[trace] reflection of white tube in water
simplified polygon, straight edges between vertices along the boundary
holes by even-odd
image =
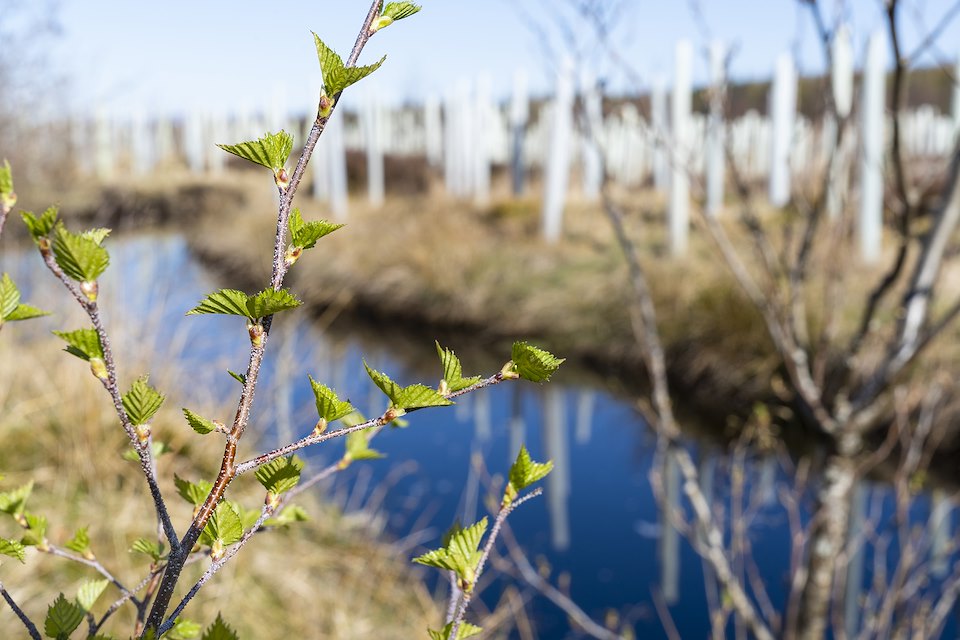
[[[776,500],[775,484],[776,478],[776,461],[773,456],[767,456],[760,460],[759,479],[759,487],[761,503],[766,506],[772,505]]]
[[[859,627],[859,618],[862,608],[860,602],[860,595],[863,588],[865,557],[863,545],[863,540],[856,540],[857,536],[862,533],[867,511],[867,506],[870,493],[869,487],[866,483],[858,481],[852,490],[850,520],[847,538],[847,547],[856,542],[857,547],[847,553],[851,553],[847,568],[846,587],[844,606],[844,626],[848,637],[854,637]]]
[[[679,533],[674,527],[665,513],[661,513],[662,522],[659,548],[660,556],[661,582],[661,592],[665,602],[669,605],[676,603],[679,598],[679,580],[680,568],[679,545]],[[666,509],[680,510],[682,506],[680,502],[680,483],[679,470],[674,455],[668,451],[665,456],[664,463],[664,497]]]
[[[952,514],[953,506],[943,491],[938,489],[933,491],[933,512],[931,516],[931,530],[930,535],[932,539],[930,551],[931,559],[931,574],[938,578],[944,578],[948,571],[952,538],[951,532],[952,528]]]
[[[516,459],[522,446],[525,441],[525,424],[523,419],[521,397],[518,385],[512,385],[508,388],[511,390],[512,406],[512,412],[509,425],[509,458],[506,464],[511,465]]]
[[[557,551],[565,551],[570,545],[569,515],[567,504],[570,484],[569,471],[569,459],[566,440],[564,396],[561,390],[554,384],[545,389],[543,415],[543,439],[546,457],[554,462],[554,470],[546,478],[547,505],[551,523],[552,548]]]
[[[471,447],[471,454],[468,466],[468,475],[466,480],[464,492],[463,513],[462,517],[465,524],[471,524],[475,521],[478,508],[479,492],[479,480],[476,466],[474,463],[474,457],[482,455],[479,449],[477,441],[475,439]]]
[[[595,403],[595,394],[593,391],[585,390],[578,393],[577,408],[577,414],[575,432],[575,439],[576,443],[581,445],[589,443],[591,438],[592,423],[592,419]]]
[[[489,442],[492,432],[490,402],[490,393],[478,393],[474,400],[474,419],[475,435],[477,443],[485,443]]]
[[[472,395],[465,395],[458,398],[454,407],[454,415],[457,421],[461,423],[464,423],[469,421],[472,415],[471,404],[473,397]]]

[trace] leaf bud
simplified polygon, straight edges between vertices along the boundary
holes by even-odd
[[[80,283],[80,289],[90,302],[96,302],[98,297],[98,281],[85,281]]]
[[[0,207],[8,211],[12,209],[16,205],[17,199],[17,194],[11,191],[9,192],[0,193]]]
[[[370,30],[370,35],[372,35],[381,29],[391,25],[394,21],[392,17],[384,15],[384,16],[379,17],[376,21],[371,24]]]
[[[285,253],[284,262],[285,266],[288,268],[297,262],[303,251],[302,247],[291,245],[287,248]]]
[[[326,431],[328,424],[327,420],[321,417],[316,424],[314,428],[312,433],[314,436],[318,436]]]
[[[272,491],[267,491],[265,497],[264,504],[271,510],[275,510],[279,506],[280,500],[280,495],[275,493]]]
[[[264,330],[262,325],[258,323],[254,324],[250,323],[247,326],[250,339],[253,346],[260,348],[263,344],[263,340]]]
[[[109,376],[105,363],[100,357],[92,357],[89,361],[91,371],[95,377],[103,381],[107,380]]]
[[[327,95],[325,91],[322,91],[320,96],[318,108],[318,117],[323,118],[329,118],[335,104],[335,100]]]
[[[512,483],[508,482],[507,486],[506,486],[501,504],[501,508],[504,508],[510,505],[517,496],[517,492]]]
[[[450,393],[449,386],[446,379],[442,379],[438,386],[438,394],[445,396]]]
[[[222,539],[218,538],[211,544],[211,558],[214,562],[218,561],[224,557],[225,553],[225,547]]]
[[[500,372],[502,379],[519,379],[519,373],[515,369],[515,363],[511,360],[506,363],[502,368]]]
[[[278,188],[282,190],[286,190],[290,182],[290,178],[284,167],[279,169],[279,170],[275,172],[275,182]]]
[[[135,425],[134,428],[135,432],[140,443],[144,443],[150,438],[151,434],[151,430],[149,424],[144,424],[140,425]]]

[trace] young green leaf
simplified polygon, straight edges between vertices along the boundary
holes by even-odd
[[[385,457],[385,455],[369,447],[369,440],[367,435],[362,431],[356,431],[346,435],[345,452],[341,464],[345,466],[354,461],[379,459]]]
[[[402,387],[393,381],[385,374],[369,367],[364,360],[363,364],[368,375],[390,400],[392,405],[399,406],[396,401],[402,389]]]
[[[227,152],[272,170],[276,173],[283,169],[292,151],[293,145],[293,136],[282,130],[276,133],[268,133],[255,141],[248,141],[232,145],[220,144],[216,145]]]
[[[233,315],[245,317],[252,322],[259,318],[299,306],[301,302],[287,290],[275,290],[268,288],[253,296],[247,296],[244,292],[230,289],[224,289],[210,294],[193,309],[187,312],[187,315],[212,314]]]
[[[246,385],[246,376],[243,374],[237,373],[227,369],[227,373],[236,380],[242,385]]]
[[[62,223],[58,223],[55,230],[55,236],[52,247],[55,258],[57,264],[69,278],[81,282],[93,282],[103,273],[109,264],[109,254],[94,238],[70,232]]]
[[[76,602],[85,612],[89,612],[93,606],[103,593],[109,584],[109,580],[103,579],[101,580],[88,580],[80,585],[76,598]]]
[[[548,475],[553,470],[553,462],[537,463],[532,460],[525,446],[522,445],[517,458],[509,472],[509,481],[504,493],[502,505],[506,506],[515,499],[519,492]]]
[[[398,20],[411,16],[420,11],[421,7],[410,2],[391,2],[386,4],[383,8],[381,16],[371,26],[371,31],[376,32]]]
[[[218,612],[216,620],[207,628],[200,640],[239,640],[236,632],[225,623]]]
[[[224,546],[237,542],[243,534],[243,526],[240,515],[235,506],[228,501],[221,501],[215,508],[200,537],[200,543],[212,546],[216,544]]]
[[[239,515],[242,529],[245,530],[253,526],[259,518],[261,514],[261,508],[251,509],[244,508],[240,503],[225,500],[225,502],[229,502],[234,511]]]
[[[197,433],[203,435],[216,431],[218,427],[214,422],[199,415],[186,408],[182,408],[182,411],[190,427]]]
[[[45,311],[31,305],[25,304],[19,304],[10,315],[0,320],[0,325],[4,321],[21,321],[35,318],[50,315],[50,312]]]
[[[315,44],[321,68],[325,94],[331,99],[348,87],[374,72],[385,62],[386,56],[376,63],[366,66],[345,67],[342,58],[331,49],[314,32]]]
[[[267,519],[264,523],[264,527],[281,527],[289,525],[296,522],[301,522],[308,521],[309,517],[305,510],[298,505],[290,505],[285,508],[276,516]]]
[[[25,546],[20,542],[12,540],[8,540],[4,538],[0,538],[0,555],[3,555],[15,558],[24,564],[25,560]]]
[[[96,228],[87,230],[80,233],[80,237],[94,241],[98,245],[102,245],[104,239],[105,239],[111,234],[111,229],[107,228]]]
[[[85,556],[90,553],[90,540],[87,527],[84,527],[77,530],[72,538],[65,545],[66,548],[77,553]]]
[[[164,636],[165,640],[192,640],[198,637],[202,629],[200,624],[187,619],[177,618],[172,628]]]
[[[35,242],[39,242],[41,238],[47,237],[56,226],[58,221],[58,208],[52,205],[39,216],[35,216],[32,212],[21,212],[21,216]]]
[[[451,637],[453,622],[447,624],[439,631],[428,629],[431,640],[462,640],[481,634],[484,628],[462,621],[458,629],[455,639]]]
[[[164,401],[165,397],[148,384],[149,376],[143,376],[135,381],[130,390],[122,398],[122,404],[133,425],[141,425],[147,423],[156,413]]]
[[[331,223],[324,220],[305,222],[298,208],[294,208],[291,212],[288,222],[288,226],[290,233],[292,246],[297,247],[303,250],[313,248],[319,239],[343,227],[345,225]]]
[[[439,343],[435,341],[438,356],[440,357],[443,369],[443,379],[447,392],[455,392],[471,386],[481,380],[481,376],[476,376],[465,378],[462,375],[462,369],[460,361],[453,351],[442,347]]]
[[[421,384],[414,384],[401,389],[396,399],[396,406],[407,410],[421,408],[443,406],[448,406],[454,404],[451,400],[447,399],[434,389]]]
[[[296,308],[302,304],[295,296],[286,289],[276,290],[268,288],[251,297],[247,302],[248,318],[255,319],[261,318],[272,315],[285,310]]]
[[[36,546],[42,548],[46,546],[46,533],[48,521],[46,517],[28,513],[24,513],[24,519],[26,523],[25,532],[21,540],[22,544],[28,546]]]
[[[20,303],[20,293],[14,282],[6,272],[0,279],[0,326],[6,321],[15,321],[24,320],[50,314],[32,306]]]
[[[525,342],[518,341],[513,344],[512,353],[513,371],[522,378],[537,383],[547,381],[565,360],[558,358],[546,351]]]
[[[331,423],[342,418],[355,410],[349,401],[341,401],[335,391],[325,385],[314,380],[311,375],[309,379],[315,396],[315,400],[318,416],[328,423]]]
[[[165,549],[164,545],[158,541],[145,538],[138,538],[131,546],[129,550],[132,553],[139,553],[150,557],[154,562],[158,562],[164,557]]]
[[[205,500],[213,485],[207,481],[201,480],[196,483],[191,482],[182,478],[175,474],[174,478],[175,486],[179,495],[185,500],[195,506],[201,505]]]
[[[21,515],[24,511],[27,499],[29,498],[33,485],[32,480],[15,489],[6,492],[0,493],[0,512],[2,512],[17,516]]]
[[[304,462],[294,455],[286,458],[278,458],[260,467],[255,473],[257,479],[265,489],[275,495],[284,493],[294,488],[299,481]]]
[[[17,201],[17,197],[14,191],[11,167],[6,159],[0,169],[0,207],[8,211],[14,207]]]
[[[53,331],[53,333],[67,342],[68,346],[65,351],[83,360],[89,361],[94,358],[103,359],[104,355],[99,336],[95,329],[81,329],[69,332]]]
[[[53,604],[49,606],[44,625],[44,631],[47,636],[59,640],[66,640],[73,631],[77,629],[84,619],[84,611],[78,604],[68,601],[61,592]]]
[[[450,535],[448,543],[443,547],[417,557],[412,561],[428,566],[454,571],[465,585],[472,585],[476,578],[476,567],[482,555],[479,545],[487,526],[487,518],[483,518],[481,521],[465,529],[460,529]]]

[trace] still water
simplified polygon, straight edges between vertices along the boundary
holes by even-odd
[[[387,458],[355,465],[319,490],[351,512],[362,512],[410,557],[437,546],[441,535],[455,519],[470,523],[486,514],[487,474],[504,474],[522,442],[536,460],[553,459],[556,469],[543,484],[544,495],[522,506],[510,519],[511,528],[529,560],[597,621],[617,619],[641,638],[667,637],[654,598],[664,603],[682,639],[708,636],[710,607],[703,563],[687,541],[667,525],[649,481],[657,441],[628,398],[614,397],[604,389],[566,382],[571,376],[562,368],[552,383],[542,386],[521,382],[501,385],[463,398],[454,408],[419,411],[409,416],[408,428],[385,430],[370,443]],[[208,292],[236,284],[208,273],[192,259],[182,238],[165,235],[109,240],[112,264],[100,288],[109,326],[139,327],[116,340],[121,366],[130,349],[155,372],[152,382],[196,405],[220,406],[220,419],[229,419],[238,387],[224,370],[244,371],[249,345],[241,318],[183,316]],[[320,331],[301,311],[280,315],[274,326],[252,423],[259,441],[247,443],[249,454],[274,447],[310,431],[317,418],[306,373],[329,385],[369,416],[383,412],[386,401],[364,373],[362,360],[404,384],[420,382],[435,386],[440,371],[432,342],[412,345],[401,334],[374,340],[348,333]],[[774,608],[784,611],[790,577],[790,533],[787,513],[780,501],[788,479],[774,458],[748,454],[733,461],[723,446],[690,440],[687,446],[700,468],[705,489],[722,513],[732,513],[730,474],[734,464],[745,472],[751,522],[748,539],[756,566]],[[504,577],[485,584],[480,605],[491,609],[499,603],[507,585],[516,585],[528,600],[526,610],[534,638],[579,638],[564,612],[514,578]],[[932,526],[929,570],[934,585],[949,573],[955,516],[950,503],[940,497],[919,496],[912,519],[924,527],[932,511],[941,515]],[[860,544],[848,568],[844,626],[853,632],[862,622],[861,604],[869,601],[871,582],[880,567],[894,567],[896,552],[883,556]],[[0,263],[19,282],[28,302],[47,309],[62,309],[62,296],[34,253],[7,252]],[[868,526],[881,539],[893,508],[891,492],[882,484],[863,481],[857,489],[854,532]],[[316,469],[339,458],[342,444],[336,441],[302,453]],[[678,477],[668,459],[663,476],[666,500],[684,509]],[[82,321],[73,311],[28,330],[47,330]],[[488,375],[494,371],[478,371],[465,359],[464,373]],[[482,459],[485,472],[470,461]],[[802,511],[810,495],[800,495]]]

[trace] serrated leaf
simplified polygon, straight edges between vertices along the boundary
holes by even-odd
[[[469,623],[463,620],[458,629],[455,640],[462,640],[481,634],[484,628]],[[438,631],[427,629],[432,640],[453,640],[450,635],[454,624],[451,622],[444,626],[442,630]]]
[[[362,431],[356,431],[348,434],[347,433],[345,445],[345,458],[351,461],[355,461],[379,459],[387,457],[380,452],[369,447],[369,440],[366,433]]]
[[[98,358],[103,359],[104,355],[99,336],[96,330],[92,329],[81,329],[69,332],[53,331],[53,333],[67,342],[68,346],[65,351],[83,360],[89,361],[93,358]]]
[[[145,538],[138,538],[131,546],[129,550],[132,553],[139,553],[148,556],[156,563],[164,557],[165,549],[164,545],[158,541]]]
[[[19,304],[13,312],[1,320],[8,321],[21,321],[44,316],[51,315],[50,312],[45,311],[31,305],[25,304]]]
[[[487,518],[483,518],[481,521],[465,529],[460,529],[450,535],[448,543],[443,547],[417,557],[412,561],[428,566],[453,571],[467,584],[472,584],[476,578],[475,569],[482,555],[478,548],[487,526]]]
[[[18,289],[9,274],[4,273],[0,281],[0,320],[8,318],[20,304],[20,293]]]
[[[77,553],[83,555],[90,551],[90,540],[87,527],[84,527],[77,530],[72,538],[65,545],[66,548]]]
[[[314,395],[318,416],[330,423],[340,419],[354,411],[353,407],[349,401],[341,401],[334,390],[321,383],[316,382],[311,376],[309,378]]]
[[[232,145],[218,144],[217,146],[227,152],[272,170],[276,173],[283,169],[293,149],[293,136],[282,130],[276,133],[268,133],[255,141],[247,141]]]
[[[387,3],[383,8],[381,16],[371,25],[371,30],[375,32],[388,26],[398,20],[411,16],[421,10],[421,7],[409,2],[397,2],[395,3]]]
[[[35,242],[37,242],[42,238],[48,236],[52,230],[56,227],[58,219],[58,207],[52,206],[47,209],[40,216],[36,216],[31,212],[21,212],[21,216]]]
[[[521,378],[537,383],[547,381],[565,360],[558,358],[546,351],[525,342],[518,341],[513,344],[511,358],[514,364],[514,369]]]
[[[509,470],[509,482],[516,491],[520,491],[543,478],[553,470],[553,462],[537,463],[532,460],[525,446],[523,444],[516,460]]]
[[[443,396],[434,389],[422,384],[415,384],[402,388],[395,401],[396,406],[406,409],[412,409],[441,406],[448,406],[455,403]]]
[[[343,227],[345,225],[332,223],[324,220],[305,222],[298,208],[294,208],[291,213],[288,222],[288,226],[291,237],[291,244],[304,250],[313,248],[319,239]]]
[[[219,612],[213,624],[207,628],[200,640],[239,640],[237,635],[234,630],[227,625],[223,620]]]
[[[98,245],[102,245],[104,239],[105,239],[111,234],[111,229],[107,228],[96,228],[87,230],[80,233],[79,236],[93,241]]]
[[[33,480],[15,489],[6,492],[0,493],[0,512],[16,515],[22,514],[33,487]]]
[[[306,511],[300,505],[289,505],[283,509],[280,513],[273,517],[265,520],[264,527],[281,527],[289,525],[296,522],[304,522],[310,519]]]
[[[230,503],[235,512],[239,515],[242,529],[246,530],[253,526],[259,518],[261,514],[261,509],[247,509],[237,502],[231,501],[226,501]]]
[[[47,518],[35,514],[25,513],[24,516],[26,523],[25,533],[21,539],[21,543],[27,546],[39,546],[46,543]]]
[[[5,159],[3,164],[0,168],[0,203],[4,202],[6,198],[13,194],[14,190],[13,186],[12,171],[9,162]]]
[[[443,369],[443,379],[449,392],[456,392],[473,385],[481,380],[481,376],[476,376],[465,378],[462,375],[462,369],[460,361],[453,351],[442,347],[439,343],[435,341],[438,356],[440,357]]]
[[[248,297],[244,292],[232,289],[223,289],[210,294],[194,308],[185,315],[213,314],[234,315],[248,317],[247,303]]]
[[[314,33],[316,49],[321,68],[325,93],[332,98],[348,87],[374,72],[385,62],[386,55],[373,65],[349,67],[345,67],[342,58],[331,49]]]
[[[70,232],[62,223],[58,223],[55,229],[55,235],[52,247],[56,262],[66,276],[80,282],[91,282],[96,280],[105,270],[109,264],[109,253],[92,238]]]
[[[202,480],[194,483],[182,478],[175,474],[174,481],[178,494],[185,500],[195,506],[199,506],[204,502],[212,487],[212,483]]]
[[[141,425],[147,423],[156,413],[166,398],[148,384],[149,376],[143,376],[135,381],[130,390],[122,398],[122,404],[130,420],[133,425]]]
[[[364,360],[363,364],[368,375],[390,400],[394,406],[400,406],[395,402],[403,388],[396,383],[385,374],[369,367]]]
[[[173,452],[172,448],[168,443],[157,441],[153,441],[151,447],[152,456],[156,459],[165,454]],[[122,457],[125,460],[133,462],[139,462],[139,454],[132,446],[123,452]]]
[[[44,631],[47,636],[59,640],[65,640],[73,631],[77,629],[84,619],[84,610],[76,604],[67,600],[61,592],[53,604],[49,606],[44,625]]]
[[[294,455],[289,457],[276,459],[258,468],[255,473],[256,478],[266,490],[276,495],[284,493],[292,489],[298,484],[303,466],[303,461]]]
[[[246,385],[246,378],[245,374],[241,374],[227,369],[227,373],[236,380],[242,385]]]
[[[282,311],[296,308],[302,304],[297,298],[286,289],[276,290],[269,288],[253,296],[247,302],[248,317],[252,319],[257,319],[276,314]]]
[[[214,422],[199,415],[186,408],[182,408],[182,412],[190,427],[198,434],[205,435],[217,430],[217,426]]]
[[[215,508],[200,537],[200,544],[212,545],[218,541],[224,545],[229,545],[238,541],[243,533],[243,526],[240,514],[234,505],[227,501],[221,501]]]
[[[8,540],[4,538],[0,538],[0,554],[15,558],[24,564],[25,560],[25,547],[20,541]]]
[[[81,584],[76,597],[76,602],[85,612],[89,612],[93,606],[103,593],[110,582],[105,579],[100,580],[88,580]]]
[[[187,619],[177,618],[173,627],[167,633],[164,637],[167,640],[191,640],[198,637],[202,629],[200,624]]]

